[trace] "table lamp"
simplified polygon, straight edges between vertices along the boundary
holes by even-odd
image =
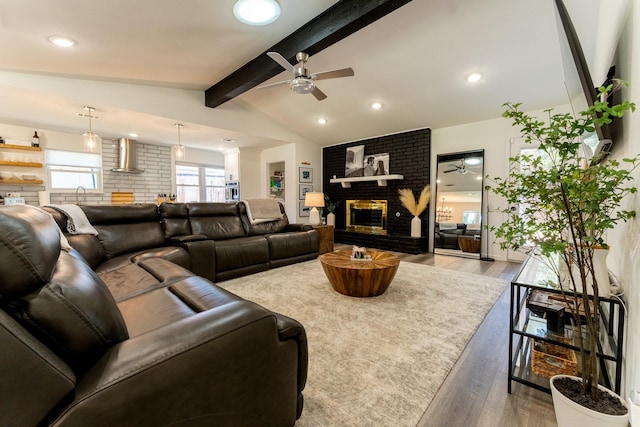
[[[313,208],[310,211],[309,220],[309,224],[314,225],[320,225],[320,214],[317,208],[320,207],[324,207],[324,192],[307,192],[305,195],[305,206]]]

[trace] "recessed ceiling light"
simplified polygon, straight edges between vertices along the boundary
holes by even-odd
[[[476,72],[469,74],[467,77],[467,81],[471,83],[474,83],[480,81],[482,78],[482,74],[477,72]]]
[[[136,138],[140,135],[134,132],[132,132],[128,134],[129,136],[133,138]]]
[[[380,102],[376,101],[376,102],[371,103],[371,108],[375,110],[378,110],[382,108],[383,106],[384,105]]]
[[[317,120],[318,124],[323,125],[327,124],[327,122],[328,122],[326,118],[318,118]]]
[[[477,175],[476,180],[482,180],[482,176],[478,176]]]
[[[234,5],[233,10],[234,16],[241,22],[250,25],[258,26],[273,23],[280,15],[280,6],[276,0],[238,0]]]
[[[71,47],[75,45],[76,43],[77,42],[69,38],[58,36],[51,36],[47,38],[49,41],[57,46],[62,47]]]

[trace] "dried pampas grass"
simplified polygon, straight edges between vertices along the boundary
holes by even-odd
[[[430,200],[430,186],[425,186],[421,192],[419,198],[417,202],[411,189],[402,189],[398,190],[399,194],[399,198],[402,205],[404,207],[413,215],[417,217],[425,210]]]

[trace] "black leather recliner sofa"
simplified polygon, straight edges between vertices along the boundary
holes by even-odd
[[[434,239],[434,248],[439,248],[461,250],[457,239],[461,236],[467,236],[467,238],[480,238],[481,228],[472,228],[464,223],[450,223],[441,227],[441,223],[435,222]]]
[[[0,206],[0,403],[0,426],[125,426],[187,426],[292,426],[301,413],[307,369],[307,344],[304,328],[297,321],[265,309],[230,293],[185,268],[193,265],[191,246],[164,246],[164,234],[159,238],[149,230],[156,229],[152,221],[132,220],[137,214],[144,218],[146,207],[133,208],[126,226],[84,208],[100,230],[96,243],[86,236],[69,238],[78,249],[61,250],[59,227],[41,210],[26,206]],[[116,301],[100,276],[113,280],[112,286],[144,278],[144,285]],[[193,241],[211,248],[215,241],[205,239]],[[127,244],[119,240],[124,229],[130,235]],[[96,264],[101,276],[91,268]]]
[[[218,282],[294,263],[317,258],[319,251],[319,240],[317,231],[307,224],[290,224],[281,204],[282,219],[252,225],[249,220],[244,202],[235,204],[221,203],[197,203],[113,205],[91,205],[81,206],[89,221],[98,232],[97,236],[89,234],[71,235],[67,232],[67,217],[58,210],[47,208],[69,240],[112,291],[118,301],[155,285],[155,277],[137,268],[136,264],[141,260],[152,257],[164,258],[214,282]]]

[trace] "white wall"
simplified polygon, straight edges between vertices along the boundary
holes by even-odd
[[[264,174],[265,165],[260,162],[261,150],[242,148],[239,153],[238,176],[240,183],[240,199],[255,198],[265,197],[266,190],[262,188],[262,183],[261,178]]]
[[[518,136],[517,130],[512,127],[509,121],[503,118],[496,119],[439,129],[432,129],[431,173],[432,193],[432,207],[435,202],[435,187],[438,155],[473,150],[484,149],[484,175],[506,177],[508,167],[509,139]],[[493,244],[495,238],[490,234],[488,255],[498,260],[505,260],[506,256],[500,249],[498,244]],[[502,215],[490,212],[488,216],[490,225],[496,225],[503,221]],[[488,199],[488,205],[491,210],[502,204],[500,200],[489,194]],[[488,242],[483,241],[483,255]],[[433,230],[433,217],[430,224],[430,229]],[[487,219],[486,206],[483,217]],[[483,231],[483,239],[486,239],[486,231]]]
[[[620,224],[608,233],[607,240],[611,248],[607,263],[610,270],[619,276],[623,284],[628,312],[626,325],[623,380],[622,395],[627,397],[631,390],[640,390],[640,310],[640,219],[637,217],[627,223]],[[625,26],[619,46],[619,58],[617,70],[620,77],[630,82],[631,86],[623,95],[640,106],[640,39],[640,0],[633,0],[631,12]],[[637,111],[623,119],[623,131],[624,137],[622,144],[619,140],[613,149],[613,157],[619,159],[638,155],[640,151],[640,113]],[[640,196],[636,194],[627,197],[625,208],[635,210],[640,217]],[[640,170],[636,170],[634,174],[636,188],[640,182]]]

